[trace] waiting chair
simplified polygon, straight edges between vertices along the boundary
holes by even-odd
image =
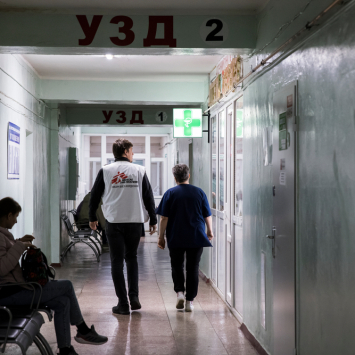
[[[91,230],[89,223],[82,224],[78,223],[78,219],[77,210],[75,209],[69,211],[73,216],[75,222],[72,224],[74,231],[84,230]],[[95,231],[93,231],[92,236],[96,242],[100,245],[100,255],[102,254],[103,250],[102,235],[100,230],[98,229]],[[101,239],[100,241],[98,237],[96,236],[99,235]]]
[[[1,343],[0,352],[4,354],[7,344],[17,344],[20,348],[23,355],[26,354],[28,347],[34,342],[38,349],[42,355],[53,355],[52,349],[46,340],[40,332],[40,328],[44,324],[44,320],[42,316],[39,312],[44,311],[52,317],[52,311],[46,307],[46,310],[42,309],[40,302],[42,294],[42,288],[40,284],[28,282],[30,283],[21,283],[1,285],[1,287],[25,286],[30,286],[33,291],[32,301],[30,307],[26,306],[20,306],[0,307],[0,311],[1,315],[0,320],[0,345]],[[35,287],[39,288],[40,295],[36,307],[34,307]]]
[[[78,243],[83,243],[89,246],[93,250],[98,262],[100,261],[100,257],[101,253],[99,248],[95,242],[94,231],[90,229],[79,229],[76,231],[74,231],[73,226],[69,219],[67,215],[62,215],[61,218],[65,225],[68,234],[71,239],[71,241],[64,249],[61,255],[61,262],[66,255],[73,246]]]

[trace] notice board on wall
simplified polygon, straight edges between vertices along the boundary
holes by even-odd
[[[9,121],[8,132],[8,179],[20,179],[20,127],[10,122]]]

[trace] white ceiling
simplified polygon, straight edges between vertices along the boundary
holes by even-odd
[[[133,13],[142,14],[169,13],[174,15],[183,14],[207,15],[230,14],[245,12],[254,12],[263,8],[269,0],[178,0],[117,0],[39,0],[0,0],[0,9],[11,8],[20,9],[43,10],[50,10],[64,12],[75,12],[79,10],[84,10],[88,13],[100,11],[101,14],[110,13],[115,10],[123,10],[126,14]]]
[[[85,55],[23,55],[23,57],[33,68],[41,78],[48,79],[93,80],[150,81],[187,81],[196,81],[205,80],[207,73],[208,75],[223,56],[125,56],[115,57],[111,60],[107,60],[105,56]]]

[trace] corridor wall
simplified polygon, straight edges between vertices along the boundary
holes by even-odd
[[[42,249],[51,262],[51,212],[52,204],[50,200],[51,174],[50,154],[51,150],[51,109],[35,98],[39,97],[38,92],[39,79],[37,75],[20,56],[0,54],[0,185],[0,198],[10,196],[20,203],[23,209],[18,218],[18,222],[11,231],[16,238],[20,238],[25,234],[33,234],[35,238],[34,244]],[[20,127],[20,178],[13,180],[7,179],[8,125],[10,121]],[[25,219],[27,214],[33,215],[33,230],[25,229]],[[33,135],[33,152],[26,151],[26,135]],[[33,205],[25,205],[26,195],[33,192]],[[26,164],[33,164],[33,176],[26,176]],[[33,161],[31,162],[29,157],[33,157]]]
[[[59,194],[60,208],[59,213],[69,216],[72,222],[74,222],[72,214],[68,212],[77,207],[84,197],[79,194],[79,185],[78,188],[76,198],[75,200],[68,200],[69,190],[69,148],[77,148],[78,158],[80,157],[81,143],[81,127],[71,127],[67,125],[65,108],[59,107],[58,148],[59,146],[59,181],[58,183],[59,191],[55,191]],[[58,256],[61,250],[70,242],[64,223],[61,220],[60,227],[60,240],[58,243],[60,250]],[[83,163],[79,159],[79,166]]]
[[[355,152],[354,89],[355,75],[354,58],[355,38],[354,7],[348,7],[291,52],[254,81],[247,84],[244,90],[245,121],[244,126],[244,152],[245,156],[244,175],[244,281],[244,309],[243,322],[268,352],[272,353],[272,286],[272,269],[271,244],[264,238],[272,229],[272,167],[263,165],[263,144],[262,133],[264,128],[272,125],[273,93],[292,81],[298,80],[299,108],[298,183],[297,242],[297,331],[298,335],[297,354],[305,355],[314,354],[330,355],[337,354],[353,354],[355,347],[355,339],[352,334],[355,323],[355,306],[353,301],[355,292],[355,270],[354,266],[355,245],[353,235],[355,228],[355,183]],[[267,256],[266,295],[266,328],[262,327],[260,320],[260,253],[262,249]]]

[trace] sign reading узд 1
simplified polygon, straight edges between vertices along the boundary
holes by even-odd
[[[184,138],[182,137],[191,138],[202,138],[202,109],[173,109],[173,126],[174,138]]]

